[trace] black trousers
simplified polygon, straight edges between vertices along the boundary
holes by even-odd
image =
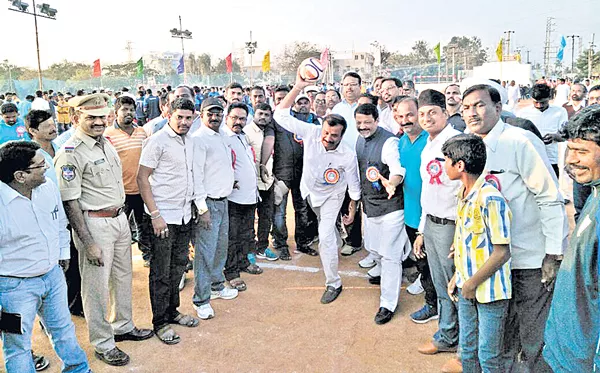
[[[126,195],[125,204],[125,213],[130,221],[132,216],[134,221],[134,226],[132,230],[132,236],[138,243],[138,247],[142,253],[143,259],[145,260],[149,260],[150,252],[150,241],[153,234],[151,225],[143,224],[144,206],[143,200],[140,194],[134,195]]]
[[[150,262],[149,285],[151,306],[153,315],[152,321],[155,332],[161,328],[178,315],[178,308],[180,304],[180,295],[178,287],[188,261],[188,247],[191,237],[193,224],[191,219],[187,224],[180,225],[168,224],[169,236],[162,238],[151,234],[151,257]],[[145,225],[152,227],[150,216],[144,213],[143,220]]]
[[[274,187],[273,185],[266,191],[259,190],[259,193],[261,200],[257,205],[258,222],[257,229],[257,235],[256,250],[263,250],[269,246],[269,233],[270,233],[273,221],[274,205]]]
[[[81,278],[78,265],[79,261],[78,258],[79,254],[77,249],[75,247],[73,237],[73,230],[69,228],[71,237],[70,248],[70,264],[68,269],[65,273],[65,277],[67,286],[68,302],[69,309],[72,314],[80,314],[83,312],[83,308],[81,294]]]
[[[225,277],[228,281],[240,277],[240,272],[251,264],[246,255],[255,248],[254,214],[257,204],[246,205],[238,204],[228,200],[229,230],[229,238],[227,258],[224,270]]]
[[[345,241],[346,244],[353,247],[362,247],[362,215],[361,210],[360,203],[358,203],[353,223],[345,226],[346,231],[348,235]],[[345,198],[343,202],[342,206],[340,210],[340,216],[347,215],[349,206],[351,199],[347,191],[346,190]]]
[[[425,258],[417,259],[416,262],[416,266],[418,271],[421,275],[421,283],[423,287],[425,294],[425,302],[429,305],[435,309],[437,309],[437,295],[431,276],[430,270],[426,256]],[[414,245],[415,240],[417,236],[417,229],[407,226],[406,227],[407,234],[412,245]]]
[[[299,185],[289,185],[286,183],[291,192],[293,205],[295,212],[295,240],[298,247],[307,247],[318,235],[318,219],[306,200],[302,197]]]
[[[512,297],[510,301],[508,315],[505,327],[504,342],[505,372],[519,372],[523,371],[541,373],[552,371],[543,358],[542,353],[544,342],[544,331],[550,308],[553,292],[546,289],[541,282],[542,276],[542,269],[512,269]]]

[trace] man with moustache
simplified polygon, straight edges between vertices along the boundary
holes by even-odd
[[[271,156],[266,162],[262,163],[262,149],[266,127],[272,124],[272,108],[266,103],[262,102],[255,105],[255,111],[252,123],[246,126],[244,130],[248,143],[251,147],[256,157],[256,170],[258,187],[260,199],[257,204],[257,213],[258,217],[257,232],[257,240],[255,249],[256,257],[272,261],[277,260],[278,256],[269,247],[269,235],[272,225],[274,205],[274,178],[272,173],[273,167],[273,161]]]
[[[229,240],[227,254],[227,259],[224,269],[225,278],[230,282],[231,286],[240,291],[246,290],[246,284],[240,277],[241,272],[257,275],[263,272],[259,266],[249,261],[248,254],[254,251],[255,244],[254,217],[258,199],[257,174],[255,163],[255,156],[245,136],[244,130],[248,113],[248,108],[246,104],[237,102],[229,105],[227,111],[226,125],[221,130],[226,143],[231,150],[234,173],[234,187],[232,192],[228,197],[229,231]]]
[[[393,103],[397,97],[401,95],[402,83],[398,78],[386,78],[382,80],[380,91],[380,96],[387,106],[381,111],[381,116],[379,122],[379,126],[385,129],[394,135],[398,134],[400,131],[400,127],[393,117],[392,108]]]
[[[222,121],[224,109],[218,98],[212,97],[204,100],[201,106],[202,126],[192,136],[194,147],[193,174],[194,182],[194,203],[199,213],[199,224],[194,233],[195,239],[195,249],[194,264],[195,286],[193,298],[193,304],[198,316],[202,319],[209,319],[214,317],[214,311],[210,304],[211,299],[233,299],[237,297],[238,290],[225,287],[223,271],[227,257],[229,226],[228,204],[227,197],[231,194],[234,184],[234,171],[232,165],[232,151],[219,131]]]
[[[123,183],[126,195],[125,200],[125,209],[124,213],[128,217],[133,214],[137,236],[133,239],[138,242],[138,247],[141,252],[145,267],[149,267],[150,253],[150,233],[147,228],[142,222],[144,210],[144,203],[141,196],[136,178],[137,176],[140,157],[142,150],[142,145],[147,136],[142,126],[134,124],[135,109],[135,102],[131,97],[125,96],[121,96],[115,101],[114,108],[116,112],[116,119],[114,123],[110,123],[103,134],[115,148],[120,158],[123,170]]]
[[[418,122],[418,101],[412,97],[401,97],[394,102],[393,107],[394,118],[401,128],[404,134],[399,138],[399,154],[402,166],[407,170],[403,184],[405,225],[409,240],[413,245],[416,240],[422,211],[421,206],[421,200],[422,180],[420,172],[421,164],[421,154],[427,143],[428,133],[422,129]],[[425,292],[425,305],[419,310],[412,313],[410,317],[413,322],[421,324],[438,319],[437,293],[432,280],[427,258],[417,258],[416,265],[420,276],[417,284],[421,284],[422,290],[418,289],[418,285],[411,285],[407,289],[411,294],[416,293],[420,290]]]
[[[452,126],[452,127],[461,132],[464,132],[466,125],[462,117],[461,112],[461,105],[462,99],[459,84],[450,84],[445,88],[446,105],[449,117],[448,116],[448,121]]]
[[[442,163],[444,159],[441,149],[446,140],[461,133],[447,123],[447,116],[444,93],[433,90],[425,90],[420,95],[418,101],[418,119],[421,126],[429,135],[427,142],[421,153],[421,164],[420,172],[422,180],[422,188],[421,201],[422,212],[417,235],[414,244],[414,253],[417,259],[426,257],[428,262],[438,299],[438,309],[439,317],[438,330],[431,341],[417,348],[420,353],[429,355],[444,352],[456,352],[458,343],[458,318],[456,305],[450,298],[446,290],[448,284],[454,273],[453,259],[449,257],[454,235],[456,215],[457,193],[461,185],[460,181],[453,181],[448,178]],[[426,251],[422,250],[425,245]]]
[[[402,190],[397,188],[402,182],[406,171],[401,165],[398,147],[398,139],[389,132],[378,126],[378,107],[373,104],[365,104],[358,106],[355,115],[359,136],[356,147],[359,170],[364,217],[365,248],[374,255],[381,268],[381,284],[380,307],[375,316],[375,324],[385,324],[391,320],[398,304],[402,275],[402,262],[410,252],[410,246],[404,223],[404,199]]]
[[[352,224],[356,210],[356,204],[360,197],[360,185],[358,177],[356,156],[351,148],[342,141],[347,126],[344,118],[338,115],[330,115],[325,118],[322,126],[317,126],[303,122],[293,117],[289,110],[296,98],[305,87],[309,85],[298,72],[295,85],[290,93],[286,96],[277,109],[274,116],[276,121],[283,127],[292,132],[301,135],[305,146],[302,178],[300,187],[303,198],[307,199],[318,218],[319,250],[326,278],[326,290],[321,299],[321,303],[326,304],[333,302],[342,291],[342,285],[338,270],[338,249],[341,243],[336,224],[347,187],[351,200],[348,207],[349,213],[343,217],[343,223]]]
[[[416,98],[417,96],[416,88],[414,82],[411,80],[407,80],[403,82],[402,87],[402,93],[403,95]]]
[[[327,110],[326,101],[326,96],[325,92],[320,91],[315,94],[315,98],[314,98],[312,110],[316,115],[319,120],[322,120],[326,115]]]
[[[587,91],[586,87],[581,83],[574,83],[571,85],[570,98],[570,102],[563,104],[563,108],[565,108],[567,112],[569,119],[582,110],[585,106],[585,99]]]
[[[32,140],[40,145],[40,151],[49,165],[53,165],[53,159],[59,148],[55,145],[52,140],[56,139],[58,132],[55,122],[52,118],[52,114],[46,111],[36,110],[32,110],[27,115],[25,119],[27,130]],[[58,185],[57,176],[53,166],[46,170],[45,175],[57,185]]]
[[[342,116],[345,120],[347,124],[347,129],[344,134],[343,141],[353,149],[355,149],[357,139],[359,135],[357,130],[354,116],[354,112],[358,106],[357,102],[361,93],[361,85],[362,81],[360,75],[355,72],[348,72],[343,76],[342,83],[342,92],[344,99],[334,107],[331,114],[337,114]],[[341,251],[341,255],[348,256],[362,249],[362,214],[359,206],[359,209],[351,224],[345,225],[345,229],[348,235]],[[347,192],[341,210],[341,214],[345,215],[349,214],[349,205],[352,199]]]
[[[513,221],[511,225],[511,271],[513,295],[509,305],[508,316],[504,337],[505,353],[504,372],[522,368],[529,372],[545,372],[550,371],[542,357],[544,327],[550,307],[556,274],[562,259],[563,249],[568,232],[568,223],[563,200],[541,141],[530,132],[507,125],[499,119],[502,108],[501,97],[497,90],[487,85],[473,85],[463,93],[463,116],[470,132],[483,138],[487,153],[486,169],[489,173],[486,179],[494,184],[506,198],[513,213]]]
[[[131,236],[127,219],[124,213],[125,193],[123,185],[121,164],[115,149],[103,135],[106,127],[106,116],[110,110],[107,104],[109,97],[104,94],[93,94],[85,96],[77,96],[68,101],[74,112],[72,119],[78,128],[55,157],[55,167],[65,211],[74,233],[73,237],[79,254],[79,266],[82,280],[81,292],[90,341],[94,347],[96,357],[110,365],[121,366],[129,363],[129,356],[114,344],[125,340],[140,341],[152,337],[153,331],[146,329],[138,329],[132,321],[132,271]]]
[[[0,144],[13,140],[30,140],[30,137],[27,132],[25,123],[22,118],[19,117],[19,111],[17,106],[13,103],[6,103],[0,106],[0,113],[2,118],[0,120]]]
[[[144,224],[153,231],[150,240],[152,255],[150,262],[149,285],[153,328],[158,338],[164,343],[169,345],[179,343],[181,338],[169,325],[173,324],[194,327],[198,326],[199,321],[191,316],[180,313],[177,309],[180,305],[179,290],[179,283],[188,261],[188,247],[193,229],[193,177],[192,173],[193,147],[192,141],[187,135],[193,119],[194,102],[183,98],[178,98],[172,103],[168,126],[147,140],[141,152],[137,177],[140,192],[147,209],[143,214]]]
[[[600,368],[600,356],[597,351],[599,335],[598,288],[598,243],[600,231],[600,195],[597,190],[600,184],[600,107],[595,106],[584,109],[570,121],[563,131],[563,135],[567,142],[568,149],[566,163],[571,175],[578,183],[589,186],[594,189],[581,214],[582,218],[577,222],[569,243],[570,249],[566,251],[556,279],[556,284],[545,332],[546,345],[543,352],[544,357],[554,372],[592,372]]]
[[[271,125],[267,126],[261,153],[261,175],[269,176],[264,173],[264,167],[272,155],[273,159],[273,174],[278,181],[275,187],[280,189],[282,196],[281,202],[274,207],[272,235],[274,246],[279,252],[279,258],[283,260],[291,260],[289,249],[287,244],[288,234],[286,219],[288,195],[291,190],[295,219],[295,231],[294,235],[296,246],[295,252],[317,257],[318,252],[309,246],[317,233],[316,223],[311,224],[310,209],[306,201],[302,196],[300,188],[303,164],[303,158],[304,150],[302,137],[289,131],[273,120]],[[290,90],[284,86],[279,86],[275,92],[275,103],[278,107]],[[305,120],[309,118],[306,113],[302,114],[295,111],[290,111],[295,118]],[[298,96],[295,101],[299,101],[298,97],[303,98],[305,105],[308,100],[305,96]]]
[[[325,92],[326,96],[327,115],[328,114],[330,114],[332,109],[340,102],[341,102],[341,97],[338,91],[334,89],[330,89]]]

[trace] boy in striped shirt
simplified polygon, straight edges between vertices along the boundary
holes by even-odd
[[[442,149],[445,159],[444,165],[448,177],[453,180],[460,180],[463,184],[458,193],[457,219],[454,240],[454,260],[456,271],[448,286],[448,292],[451,298],[458,303],[459,337],[463,372],[503,372],[502,355],[505,320],[508,315],[508,304],[512,294],[510,264],[510,227],[512,214],[504,197],[497,189],[493,174],[482,174],[486,163],[486,148],[482,139],[474,135],[459,135],[446,141]]]

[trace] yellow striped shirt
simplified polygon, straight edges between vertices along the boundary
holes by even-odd
[[[467,196],[458,200],[456,228],[454,239],[455,255],[454,259],[457,276],[457,284],[459,288],[480,269],[489,258],[493,251],[493,245],[510,245],[510,229],[512,214],[505,198],[494,186],[485,180],[485,173],[477,181]],[[478,286],[476,290],[476,298],[479,303],[487,303],[504,299],[510,299],[512,295],[510,264],[510,260],[488,279]],[[459,197],[464,195],[464,185],[459,191]]]

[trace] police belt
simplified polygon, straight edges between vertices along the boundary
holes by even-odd
[[[452,220],[443,218],[441,218],[431,215],[428,214],[427,217],[434,223],[441,225],[446,225],[450,224],[454,225],[456,221]]]
[[[88,210],[86,211],[88,216],[90,217],[97,218],[115,218],[119,216],[124,210],[124,206],[122,206],[118,208],[110,208],[99,210]]]

